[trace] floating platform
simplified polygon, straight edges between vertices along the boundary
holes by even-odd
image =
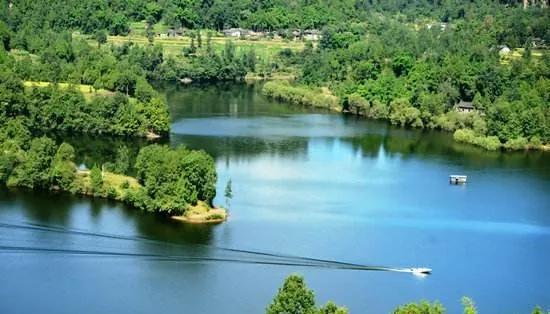
[[[467,181],[467,176],[465,175],[450,175],[449,178],[451,184],[465,184]]]

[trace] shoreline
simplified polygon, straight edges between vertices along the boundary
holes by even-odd
[[[188,207],[184,214],[180,215],[174,215],[170,216],[171,219],[182,222],[186,223],[195,224],[219,224],[227,221],[229,215],[226,209],[221,207],[212,207],[203,201],[199,201],[196,205]]]
[[[343,108],[341,104],[341,98],[333,94],[328,87],[320,87],[321,95],[331,99],[327,103],[326,105],[321,105],[313,103],[302,102],[300,103],[294,103],[288,99],[274,95],[272,91],[267,92],[262,88],[261,93],[269,98],[278,100],[290,104],[302,105],[314,108],[322,108],[327,109],[331,112],[355,116],[369,120],[385,121],[393,125],[389,118],[375,119],[359,112],[355,112],[352,110]],[[550,152],[550,143],[546,144],[535,145],[528,143],[521,147],[512,147],[507,145],[507,143],[499,143],[499,146],[495,149],[490,149],[474,142],[458,140],[454,138],[454,133],[459,130],[472,130],[470,129],[458,129],[450,131],[438,127],[433,129],[448,133],[450,133],[456,143],[468,144],[489,151],[518,152],[525,151],[535,151]],[[297,87],[290,85],[288,80],[270,80],[274,83],[283,83],[287,87],[314,92],[314,90],[308,87],[301,86]],[[412,128],[425,130],[427,128],[420,127],[408,126]],[[486,139],[490,137],[486,135],[480,135],[479,138]],[[341,105],[336,105],[337,102]]]
[[[94,199],[99,198],[107,200],[119,202],[131,207],[136,210],[142,210],[127,201],[127,196],[138,191],[143,188],[136,179],[132,177],[108,172],[104,172],[103,177],[104,191],[98,192],[94,192],[86,181],[89,181],[90,171],[77,170],[76,174],[80,179],[80,188],[72,191],[62,189],[58,186],[53,186],[51,190],[58,192],[67,192],[72,194]],[[173,215],[167,216],[171,219],[187,223],[198,224],[217,224],[225,222],[229,216],[226,209],[221,207],[212,207],[204,201],[198,201],[196,205],[189,205],[182,215]],[[113,183],[114,181],[118,183],[123,182],[128,182],[128,187],[122,188]]]

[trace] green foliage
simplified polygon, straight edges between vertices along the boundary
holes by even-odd
[[[30,148],[26,153],[23,160],[14,170],[7,183],[11,186],[20,186],[30,188],[46,188],[49,186],[50,178],[50,169],[57,147],[54,141],[46,137],[42,137],[31,140]]]
[[[90,172],[90,183],[92,191],[95,195],[100,195],[104,192],[103,189],[103,179],[102,170],[96,165],[94,165]]]
[[[0,183],[6,183],[12,174],[13,171],[17,164],[22,162],[24,159],[24,152],[16,142],[10,141],[6,141],[4,142],[0,141]]]
[[[285,281],[272,302],[267,309],[266,314],[315,314],[317,311],[315,305],[315,299],[313,291],[307,287],[303,277],[296,275],[290,275]]]
[[[527,139],[523,137],[519,137],[517,138],[508,140],[504,145],[505,148],[508,149],[515,150],[519,150],[528,148],[528,143],[529,143],[528,139]]]
[[[537,306],[532,312],[532,314],[550,314],[550,311],[544,311],[541,307]]]
[[[368,101],[360,95],[356,93],[349,95],[348,98],[348,108],[344,108],[358,114],[363,113],[366,115],[370,113],[370,105]]]
[[[8,27],[7,24],[2,21],[0,21],[0,48],[2,48],[7,51],[11,50],[10,49],[10,45],[11,37],[12,36],[11,31]]]
[[[117,150],[116,155],[116,159],[112,171],[116,173],[123,174],[127,173],[127,172],[130,167],[131,162],[130,159],[130,151],[127,146],[120,146]]]
[[[11,141],[15,142],[23,148],[26,148],[30,142],[31,138],[31,134],[26,125],[26,121],[22,118],[16,118],[14,119],[9,119],[5,125],[0,129],[0,142]]]
[[[337,101],[336,97],[323,94],[321,91],[312,90],[306,87],[294,86],[285,81],[277,82],[273,81],[267,83],[263,86],[262,93],[267,96],[273,98],[289,102],[293,104],[317,107],[322,108],[331,108],[337,106]]]
[[[417,108],[410,106],[407,99],[395,99],[390,105],[390,114],[389,118],[392,124],[398,124],[402,126],[423,127],[423,123],[420,117],[420,112]]]
[[[100,46],[106,43],[107,41],[107,35],[105,31],[103,30],[97,30],[94,36],[96,40],[97,41],[99,46]]]
[[[76,176],[76,168],[73,161],[75,157],[75,152],[74,148],[70,145],[66,143],[62,143],[57,150],[51,166],[50,173],[51,184],[58,187],[63,190],[67,191],[71,190]]]
[[[339,307],[334,303],[330,301],[328,303],[320,308],[318,313],[321,314],[347,314],[349,313],[347,309],[344,307]]]
[[[215,185],[217,179],[213,158],[201,151],[191,151],[181,147],[174,150],[165,146],[151,145],[140,150],[135,165],[138,179],[145,189],[145,195],[140,195],[137,202],[143,202],[143,206],[148,210],[153,211],[165,212],[169,214],[182,214],[189,205],[195,204],[200,200],[211,204],[216,192]]]
[[[485,136],[476,134],[474,130],[468,129],[459,129],[454,132],[453,136],[456,141],[461,142],[468,143],[480,146],[488,150],[498,150],[502,145],[497,137],[493,136]]]
[[[462,300],[462,302],[464,309],[463,313],[466,314],[477,314],[477,310],[473,301],[473,300],[467,297],[463,297]]]
[[[128,180],[127,180],[123,181],[123,182],[120,187],[123,189],[127,189],[131,186],[130,185]]]
[[[393,312],[393,314],[443,314],[446,312],[444,307],[438,302],[430,303],[426,301],[423,301],[419,303],[411,303],[401,306],[397,307]]]
[[[199,200],[211,205],[216,193],[217,175],[213,158],[204,152],[189,150],[183,147],[172,149],[166,146],[153,145],[142,148],[137,158],[135,167],[141,186],[130,177],[114,174],[94,166],[89,173],[85,171],[77,171],[74,161],[76,152],[71,145],[66,143],[57,146],[54,141],[46,137],[31,139],[29,130],[19,120],[15,119],[8,124],[0,126],[0,179],[0,183],[19,187],[62,190],[124,201],[140,209],[171,214],[183,214],[189,205],[195,205]],[[121,145],[116,152],[116,160],[111,166],[118,172],[123,173],[128,172],[131,161],[129,148]]]

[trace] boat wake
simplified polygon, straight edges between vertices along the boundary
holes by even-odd
[[[399,268],[379,266],[373,266],[347,262],[283,254],[212,246],[199,245],[219,253],[207,256],[194,254],[188,250],[184,250],[190,255],[172,254],[150,254],[113,250],[89,249],[91,250],[56,247],[47,247],[16,243],[11,245],[0,243],[0,254],[42,254],[76,256],[87,256],[117,258],[135,258],[156,261],[182,263],[230,263],[264,265],[319,268],[360,271],[383,271],[409,273],[419,277],[424,277],[431,274],[432,270],[428,268]],[[24,224],[0,223],[0,229],[13,229],[25,231],[69,234],[79,236],[101,238],[111,240],[134,241],[145,244],[163,246],[172,253],[175,247],[179,253],[183,247],[188,249],[192,246],[160,241],[142,237],[92,232],[82,230],[34,224]],[[121,248],[127,248],[126,244]]]

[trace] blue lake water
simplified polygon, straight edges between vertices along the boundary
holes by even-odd
[[[186,225],[130,209],[115,203],[50,193],[0,190],[0,247],[41,248],[32,252],[0,250],[0,313],[157,313],[262,313],[288,273],[303,274],[320,304],[330,300],[348,307],[352,313],[388,313],[399,304],[424,299],[441,301],[451,314],[461,312],[460,297],[473,297],[481,314],[529,313],[535,305],[550,306],[550,154],[539,152],[499,153],[455,143],[448,133],[393,128],[385,123],[292,107],[263,98],[255,86],[237,85],[186,87],[168,85],[158,87],[168,100],[174,120],[170,144],[205,150],[215,156],[218,172],[218,204],[224,204],[223,190],[230,177],[234,185],[229,222],[215,226]],[[250,255],[228,251],[219,248],[251,250],[392,267],[432,267],[433,275],[421,278],[405,273],[249,264],[230,262],[182,262],[159,260],[153,256],[190,256],[221,259],[250,259]],[[89,143],[79,150],[88,157],[117,145],[108,143],[100,148]],[[467,174],[470,182],[462,187],[448,184],[449,174]]]

